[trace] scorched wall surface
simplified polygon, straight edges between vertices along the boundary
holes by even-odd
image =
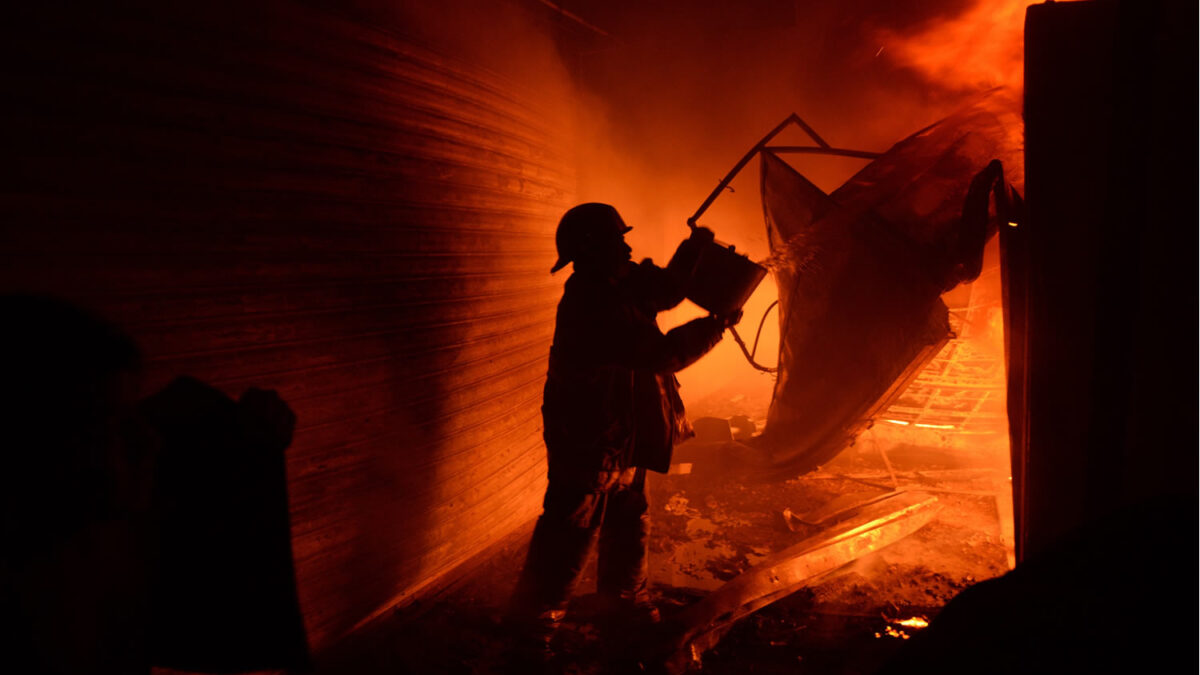
[[[146,358],[146,393],[184,372],[212,382],[234,397],[249,386],[277,389],[300,419],[288,461],[293,540],[301,602],[311,643],[317,650],[405,593],[414,592],[537,513],[544,479],[539,404],[560,279],[550,277],[554,225],[570,199],[574,180],[560,135],[542,108],[544,94],[465,59],[413,44],[403,29],[325,9],[287,4],[178,9],[170,3],[137,9],[29,7],[6,19],[4,78],[10,101],[0,113],[12,176],[3,183],[2,289],[49,292],[83,303],[120,324],[138,340]]]

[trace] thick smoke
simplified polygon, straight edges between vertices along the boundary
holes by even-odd
[[[539,90],[547,118],[560,119],[567,133],[564,149],[579,166],[576,200],[614,203],[634,230],[628,237],[637,256],[664,262],[687,231],[686,222],[734,163],[768,131],[794,111],[835,147],[878,151],[950,113],[979,90],[999,84],[1019,87],[1023,0],[750,0],[734,3],[667,0],[615,3],[586,0],[484,2],[480,0],[449,0],[437,4],[359,0],[356,4],[410,29],[422,39],[483,61],[521,86]],[[692,406],[720,390],[744,392],[748,414],[764,412],[773,380],[747,365],[733,341],[727,339],[714,352],[680,374],[685,401]],[[758,192],[757,162],[752,162],[700,220],[723,240],[760,262],[770,255]],[[865,164],[860,160],[795,156],[789,160],[825,191],[832,191]],[[752,336],[764,311],[777,294],[770,276],[747,305],[741,332]],[[773,366],[779,343],[774,316],[767,319],[758,360]],[[703,312],[689,303],[660,319],[665,329]],[[809,144],[804,134],[793,128],[778,139],[783,144]]]

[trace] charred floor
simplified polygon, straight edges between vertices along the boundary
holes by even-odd
[[[886,665],[903,643],[924,629],[949,600],[966,588],[1009,571],[1011,550],[997,501],[1008,498],[1007,477],[989,465],[987,458],[972,458],[933,448],[910,447],[890,454],[891,472],[876,451],[856,447],[816,472],[774,484],[714,474],[668,475],[649,482],[654,525],[650,562],[653,595],[666,620],[762,560],[821,529],[797,522],[806,513],[834,514],[887,494],[890,475],[903,482],[901,489],[935,494],[940,506],[936,520],[898,542],[808,581],[803,587],[732,626],[716,646],[691,665],[702,673],[874,673]],[[512,637],[503,620],[513,583],[527,551],[527,530],[486,554],[466,579],[432,598],[402,609],[377,623],[324,666],[330,672],[503,672]],[[603,617],[595,605],[593,561],[580,582],[557,646],[557,666],[567,673],[645,672],[646,664],[622,661],[601,638]]]

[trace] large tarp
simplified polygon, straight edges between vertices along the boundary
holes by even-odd
[[[772,255],[769,265],[779,286],[780,369],[762,440],[769,451],[772,471],[791,475],[813,469],[838,454],[887,405],[951,337],[947,309],[939,295],[978,274],[986,234],[963,225],[963,203],[974,176],[995,158],[1004,163],[1010,182],[1022,185],[1021,129],[1017,103],[1001,91],[993,91],[957,113],[901,141],[828,196],[771,151],[761,153],[761,190]]]

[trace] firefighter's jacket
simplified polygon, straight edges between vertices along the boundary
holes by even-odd
[[[697,360],[720,340],[724,328],[714,317],[698,318],[663,334],[657,324],[655,313],[674,307],[684,299],[684,285],[697,259],[698,246],[686,240],[665,270],[647,260],[639,264],[628,263],[628,273],[616,280],[575,272],[567,281],[559,306],[542,408],[551,482],[567,482],[579,485],[594,484],[606,475],[635,465],[664,473],[668,469],[673,445],[693,435],[683,410],[674,373]]]

